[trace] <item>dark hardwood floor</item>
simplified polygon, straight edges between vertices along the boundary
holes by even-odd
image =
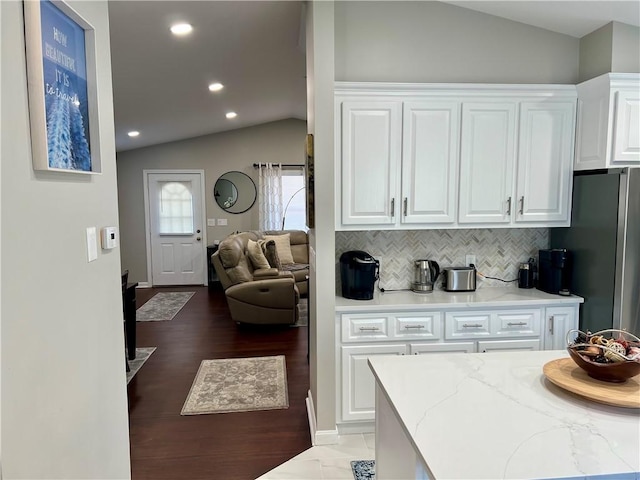
[[[194,295],[172,321],[137,322],[137,347],[156,346],[156,350],[128,385],[132,474],[132,480],[254,479],[305,450],[311,446],[305,401],[309,385],[309,369],[307,361],[307,327],[261,327],[237,326],[230,318],[223,292],[202,287],[137,289],[138,308],[158,291],[196,291]],[[180,416],[181,410],[201,361],[207,359],[277,355],[286,355],[289,403],[289,409],[251,412]]]

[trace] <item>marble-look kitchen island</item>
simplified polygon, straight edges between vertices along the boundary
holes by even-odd
[[[602,405],[567,392],[549,382],[543,375],[543,367],[548,361],[569,356],[564,350],[547,351],[458,354],[436,354],[425,356],[382,356],[369,358],[369,364],[376,380],[376,474],[378,480],[410,478],[457,479],[486,479],[511,478],[534,479],[595,477],[640,480],[640,410]]]

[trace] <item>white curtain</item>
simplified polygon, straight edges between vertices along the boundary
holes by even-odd
[[[281,229],[283,213],[282,176],[282,169],[280,164],[276,165],[268,163],[259,165],[259,193],[258,197],[259,207],[259,226],[260,230],[277,230]]]

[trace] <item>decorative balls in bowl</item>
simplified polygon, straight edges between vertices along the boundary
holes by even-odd
[[[603,381],[621,383],[635,376],[640,374],[640,338],[623,330],[608,329],[594,333],[572,330],[567,333],[567,349],[573,361],[591,377]],[[570,337],[575,339],[570,341]]]

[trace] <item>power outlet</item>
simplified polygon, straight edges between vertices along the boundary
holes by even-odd
[[[465,262],[467,266],[470,266],[472,264],[476,266],[477,269],[476,255],[468,254],[465,257]]]

